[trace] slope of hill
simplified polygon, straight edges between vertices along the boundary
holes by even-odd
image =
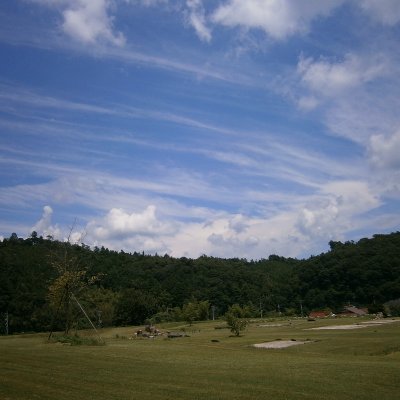
[[[335,310],[348,303],[379,308],[386,301],[400,298],[400,231],[387,235],[375,235],[369,239],[364,238],[356,242],[330,242],[331,251],[302,261],[273,255],[261,260],[225,259],[204,256],[194,259],[133,253],[117,252],[102,248],[91,249],[84,245],[72,245],[39,237],[34,233],[27,239],[19,238],[14,234],[0,242],[0,315],[8,315],[9,327],[12,332],[47,330],[52,323],[54,311],[49,305],[48,288],[57,276],[57,270],[54,266],[54,257],[67,251],[70,258],[83,266],[84,278],[88,283],[93,275],[97,277],[93,285],[76,294],[94,318],[106,325],[116,324],[139,323],[155,314],[182,318],[182,307],[189,303],[208,302],[216,316],[223,314],[229,306],[236,303],[247,306],[249,315],[257,316],[268,313],[278,313],[299,314],[317,308],[328,307]]]

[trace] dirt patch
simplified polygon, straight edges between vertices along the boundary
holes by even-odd
[[[367,327],[367,325],[360,325],[354,324],[352,325],[337,325],[327,326],[312,328],[306,329],[309,330],[347,330],[363,328]]]
[[[300,341],[288,340],[286,341],[282,340],[277,340],[277,341],[254,344],[253,346],[257,348],[276,349],[286,348],[288,347],[305,344],[306,343],[310,343],[310,341]]]
[[[306,329],[307,330],[349,330],[363,328],[374,326],[377,326],[390,323],[398,322],[400,320],[374,320],[372,321],[367,321],[360,323],[348,325],[335,325],[319,327]]]
[[[383,320],[374,320],[362,322],[362,324],[366,324],[372,326],[386,324],[390,323],[399,322],[400,320],[390,319],[385,319]]]

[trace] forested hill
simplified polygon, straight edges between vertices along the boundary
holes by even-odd
[[[243,259],[226,259],[204,256],[194,259],[165,256],[153,256],[137,253],[116,252],[103,248],[92,249],[84,245],[73,245],[39,237],[34,233],[28,239],[21,239],[14,234],[0,243],[0,317],[8,315],[10,332],[46,330],[51,326],[54,313],[49,290],[60,277],[60,267],[77,269],[85,285],[77,286],[76,295],[93,316],[97,316],[103,325],[141,323],[152,316],[157,320],[172,318],[184,318],[185,307],[189,304],[202,304],[217,315],[222,315],[230,305],[237,303],[247,307],[248,313],[254,316],[276,313],[299,314],[313,309],[327,307],[336,310],[349,303],[361,306],[373,305],[378,308],[386,301],[400,298],[400,231],[387,235],[375,235],[370,239],[362,239],[357,242],[330,242],[331,251],[302,261],[273,255],[258,261],[250,261]]]

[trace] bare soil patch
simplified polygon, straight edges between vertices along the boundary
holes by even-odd
[[[377,325],[386,324],[390,323],[399,322],[400,320],[398,319],[382,319],[384,320],[379,319],[378,320],[374,320],[362,322],[362,324],[367,324],[372,326]]]
[[[366,321],[349,325],[335,325],[319,327],[305,329],[308,330],[349,330],[363,328],[374,326],[377,326],[390,323],[398,322],[400,320],[375,320],[371,321]]]
[[[276,341],[261,343],[252,345],[257,348],[276,349],[286,348],[288,347],[305,344],[306,343],[310,343],[310,341],[300,341],[288,340],[286,341],[282,340],[278,340]]]
[[[363,328],[367,327],[367,325],[361,325],[354,324],[350,325],[337,325],[318,327],[306,329],[309,330],[349,330]]]

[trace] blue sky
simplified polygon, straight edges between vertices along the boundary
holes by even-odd
[[[64,240],[74,224],[73,241],[83,235],[84,243],[120,250],[197,257],[203,254],[226,257],[264,258],[271,254],[303,258],[327,250],[329,240],[353,240],[400,229],[400,1],[394,0],[18,0],[0,2],[0,237],[9,237],[12,231],[25,238],[33,231]]]

